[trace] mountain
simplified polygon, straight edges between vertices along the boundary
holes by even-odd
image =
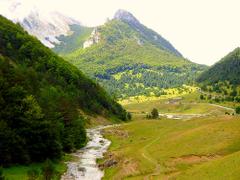
[[[121,9],[117,11],[114,16],[114,19],[119,20],[126,23],[141,34],[142,38],[150,42],[158,47],[168,51],[171,53],[175,54],[177,56],[182,57],[181,53],[176,50],[169,42],[157,33],[150,29],[145,26],[138,21],[131,13]]]
[[[92,115],[99,115],[114,119],[127,120],[127,115],[125,110],[117,103],[97,84],[85,76],[78,69],[55,54],[48,48],[41,44],[39,40],[27,34],[22,27],[13,23],[0,15],[0,100],[0,166],[3,166],[15,163],[27,163],[35,161],[41,161],[47,158],[55,159],[61,157],[63,151],[69,152],[84,145],[86,141],[84,125],[84,117],[80,115],[80,111]]]
[[[50,13],[47,18],[42,17],[37,11],[32,11],[30,14],[21,21],[18,22],[24,27],[25,31],[26,30],[31,34],[37,37],[42,43],[48,47],[52,48],[56,45],[54,44],[59,44],[60,42],[56,37],[61,36],[59,35],[64,35],[66,36],[72,33],[70,29],[71,24],[72,25],[79,25],[81,24],[77,21],[71,18],[69,18],[57,12]]]
[[[228,81],[232,84],[235,85],[239,85],[240,83],[240,49],[239,47],[237,48],[224,57],[218,62],[212,66],[198,77],[197,81],[202,83],[211,84],[216,83],[220,81]]]
[[[95,27],[86,27],[71,18],[62,15],[58,13],[51,13],[47,16],[38,11],[37,8],[34,8],[20,18],[16,18],[12,12],[9,16],[14,22],[19,22],[21,26],[31,34],[35,36],[47,46],[60,55],[68,61],[76,66],[93,79],[100,83],[111,94],[117,98],[123,98],[131,96],[146,95],[154,95],[158,96],[165,93],[164,89],[176,87],[181,88],[183,84],[191,84],[199,74],[206,69],[206,66],[196,64],[184,58],[178,50],[160,35],[142,24],[130,13],[124,10],[118,10],[115,14],[113,19],[108,21],[103,25]],[[15,11],[23,9],[20,4],[14,6]]]
[[[54,12],[46,13],[39,11],[37,7],[34,6],[29,9],[25,4],[20,1],[10,1],[9,3],[8,12],[3,13],[3,15],[15,22],[18,22],[24,29],[28,31],[28,33],[35,36],[46,46],[52,48],[56,45],[54,44],[59,44],[60,42],[56,37],[61,36],[59,35],[64,35],[66,36],[71,34],[72,32],[70,28],[71,25],[80,25],[80,22],[75,20],[72,18],[65,16],[62,14],[58,12]]]
[[[193,63],[186,59],[166,40],[157,33],[141,24],[131,13],[123,10],[118,10],[113,19],[108,21],[103,25],[94,28],[83,35],[78,35],[80,30],[74,31],[72,28],[73,34],[69,36],[62,36],[58,38],[61,42],[52,49],[91,77],[99,82],[112,94],[119,98],[123,98],[131,96],[144,95],[160,95],[164,93],[163,88],[180,87],[184,84],[192,83],[196,76],[207,67]],[[70,45],[72,50],[66,50]],[[81,44],[84,39],[85,41]]]

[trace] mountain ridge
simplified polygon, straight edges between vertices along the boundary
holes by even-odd
[[[127,23],[138,31],[147,39],[148,39],[154,44],[176,55],[177,56],[182,57],[182,55],[179,51],[174,48],[172,44],[165,39],[160,35],[151,29],[148,28],[142,24],[140,22],[134,15],[127,11],[122,9],[120,9],[115,13],[114,18],[115,19],[120,20]]]

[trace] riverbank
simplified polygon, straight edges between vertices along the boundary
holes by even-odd
[[[104,129],[111,127],[116,127],[116,125],[108,125],[106,126],[101,126],[89,129],[87,129],[87,136],[89,140],[86,146],[72,154],[73,156],[77,157],[78,161],[73,161],[67,162],[68,169],[67,170],[63,175],[61,179],[64,180],[68,180],[72,179],[77,180],[101,180],[104,175],[104,171],[100,169],[97,163],[97,159],[99,159],[103,158],[104,153],[106,152],[111,143],[109,140],[104,138],[101,132]]]

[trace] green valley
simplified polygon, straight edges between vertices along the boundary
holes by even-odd
[[[240,53],[239,42],[237,18],[239,16],[238,5],[229,2],[224,5],[220,2],[211,4],[202,1],[197,3],[171,1],[134,1],[82,1],[78,0],[60,1],[43,1],[0,0],[0,180],[123,180],[127,179],[138,180],[240,180]],[[128,11],[121,9],[116,11],[112,19],[107,14],[121,7],[128,7],[141,21]],[[238,47],[224,57],[222,53],[228,52],[231,47]],[[171,40],[176,46],[175,48],[167,39]],[[221,39],[221,43],[215,41]]]

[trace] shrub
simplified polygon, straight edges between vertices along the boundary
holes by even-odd
[[[201,94],[200,97],[201,100],[204,100],[204,95]]]
[[[153,108],[152,112],[151,110],[151,118],[156,119],[159,117],[159,114],[157,109],[156,108]]]
[[[237,114],[240,114],[240,106],[236,107],[236,110],[235,110]]]

